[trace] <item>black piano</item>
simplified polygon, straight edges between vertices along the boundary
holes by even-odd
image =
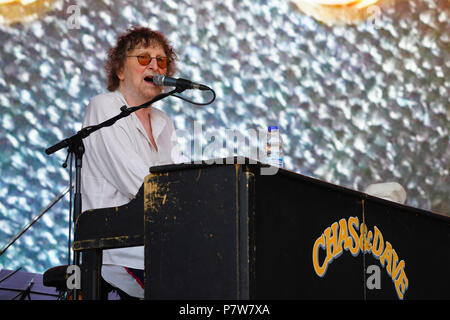
[[[152,167],[136,197],[126,205],[83,212],[76,221],[73,249],[81,253],[82,287],[83,299],[97,299],[101,296],[100,275],[102,249],[145,245],[145,300],[174,299],[213,299],[218,300],[291,299],[450,299],[450,274],[447,268],[450,264],[450,218],[443,215],[399,204],[289,171],[268,166],[246,158],[234,157],[187,164]]]

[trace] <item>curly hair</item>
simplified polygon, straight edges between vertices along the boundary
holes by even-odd
[[[107,75],[107,89],[110,91],[115,91],[119,86],[120,81],[116,73],[123,68],[126,55],[130,51],[140,46],[145,47],[152,45],[161,45],[168,59],[167,72],[167,76],[172,76],[177,70],[176,64],[177,56],[173,48],[167,38],[160,32],[144,27],[135,26],[127,30],[127,32],[119,36],[115,47],[110,48],[108,51],[108,58],[105,67]]]

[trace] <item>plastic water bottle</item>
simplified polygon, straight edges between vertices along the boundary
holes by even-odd
[[[280,168],[284,168],[284,161],[281,136],[279,130],[277,126],[269,126],[267,135],[266,154],[266,163]]]

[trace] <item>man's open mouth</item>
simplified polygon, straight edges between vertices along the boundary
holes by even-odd
[[[145,81],[148,83],[153,83],[153,77],[149,76],[148,76],[144,78],[144,82]]]

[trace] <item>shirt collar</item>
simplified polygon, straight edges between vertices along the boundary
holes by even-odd
[[[149,111],[152,129],[153,134],[155,141],[156,141],[166,125],[166,119],[162,116],[161,111],[152,107],[150,107]]]
[[[163,130],[166,124],[166,119],[161,115],[161,111],[151,106],[147,108],[147,109],[150,116],[153,136],[155,140],[156,141],[157,141],[159,136]],[[142,125],[136,115],[134,113],[130,115],[133,119],[133,120],[138,122],[137,127],[145,136],[147,136],[146,132],[143,129]],[[126,101],[122,93],[118,90],[114,91],[116,92],[123,103],[128,107],[130,107]]]

